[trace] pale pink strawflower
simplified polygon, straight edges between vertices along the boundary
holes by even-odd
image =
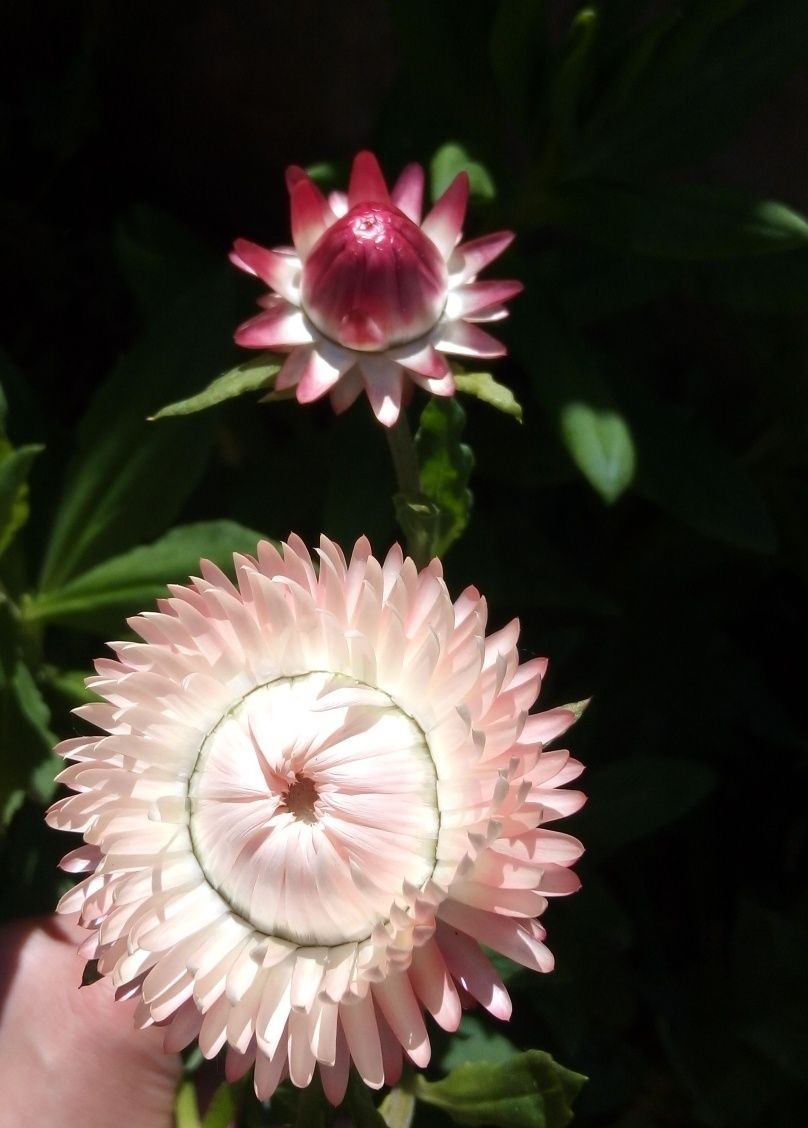
[[[327,199],[303,170],[293,165],[287,172],[294,246],[268,250],[246,240],[237,240],[230,258],[238,267],[259,277],[272,291],[259,301],[265,311],[239,326],[234,339],[242,346],[289,353],[276,381],[275,390],[295,388],[298,401],[305,404],[328,394],[335,411],[344,411],[365,389],[377,419],[386,426],[393,426],[413,383],[444,397],[456,392],[447,355],[488,358],[504,355],[505,348],[478,325],[506,317],[504,302],[523,289],[516,281],[477,281],[477,274],[504,251],[514,236],[504,231],[458,245],[470,190],[466,172],[461,172],[422,221],[423,169],[415,163],[406,167],[390,192],[374,155],[363,151],[355,158],[347,194],[334,191]]]
[[[584,796],[562,787],[582,770],[566,751],[543,750],[576,719],[567,707],[530,715],[547,665],[542,658],[519,665],[516,621],[486,638],[486,601],[471,587],[452,603],[437,559],[421,571],[396,547],[379,563],[363,537],[347,562],[335,543],[321,539],[318,567],[295,535],[281,553],[268,543],[259,544],[256,559],[236,555],[236,584],[206,561],[199,577],[129,623],[142,640],[113,644],[117,658],[101,659],[87,684],[105,700],[76,710],[104,734],[67,740],[59,751],[74,763],[59,777],[77,793],[54,804],[47,818],[52,827],[83,832],[86,843],[65,857],[65,869],[89,874],[58,906],[91,931],[81,952],[127,996],[137,996],[139,1024],[166,1024],[165,1049],[175,1052],[195,1038],[208,1058],[227,1046],[226,1073],[233,1080],[255,1063],[255,1091],[265,1099],[285,1077],[304,1088],[318,1067],[326,1094],[335,1105],[343,1098],[351,1062],[372,1088],[398,1080],[404,1055],[421,1067],[431,1056],[424,1011],[446,1030],[457,1029],[463,1007],[478,1002],[501,1020],[512,1012],[507,990],[479,945],[484,944],[528,967],[547,972],[554,964],[538,919],[548,896],[573,892],[579,883],[568,868],[582,853],[579,841],[542,825],[579,809]]]

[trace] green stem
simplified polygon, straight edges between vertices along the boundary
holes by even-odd
[[[395,471],[399,491],[403,494],[414,497],[421,494],[420,477],[417,456],[413,439],[406,415],[402,409],[396,424],[386,430],[387,439]]]
[[[402,410],[396,423],[385,431],[394,468],[398,489],[395,501],[399,523],[405,535],[407,550],[419,569],[425,566],[431,558],[432,533],[427,519],[419,519],[418,513],[423,507],[426,518],[426,503],[421,487],[419,466],[414,440],[405,414]],[[401,516],[406,513],[406,520]]]

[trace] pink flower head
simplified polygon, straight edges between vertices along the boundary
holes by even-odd
[[[55,803],[47,818],[52,827],[84,833],[85,844],[66,856],[64,869],[88,874],[59,904],[90,932],[81,952],[128,997],[138,998],[137,1022],[165,1026],[165,1047],[174,1052],[196,1038],[207,1058],[226,1048],[226,1075],[234,1080],[254,1064],[256,1092],[265,1099],[285,1077],[305,1088],[318,1068],[327,1097],[339,1104],[352,1062],[370,1087],[397,1082],[404,1057],[423,1067],[431,1056],[424,1011],[448,1032],[457,1029],[463,1008],[477,1002],[502,1020],[512,1012],[508,993],[480,943],[540,972],[554,966],[539,920],[548,896],[574,892],[579,883],[569,868],[583,849],[577,840],[544,825],[581,807],[582,793],[562,788],[582,770],[566,751],[545,750],[576,718],[566,707],[529,715],[546,669],[545,659],[519,664],[516,621],[486,637],[486,601],[471,587],[452,603],[436,559],[420,572],[396,545],[380,563],[361,538],[347,561],[335,543],[321,539],[318,569],[299,537],[281,550],[262,542],[255,557],[235,556],[236,583],[205,561],[199,577],[129,623],[142,640],[113,644],[116,657],[100,660],[88,684],[103,700],[76,710],[102,734],[66,740],[59,752],[73,763],[59,778],[77,793]]]
[[[328,393],[335,411],[344,411],[365,388],[376,416],[386,427],[395,424],[410,380],[436,395],[454,395],[455,385],[446,354],[485,358],[504,355],[506,349],[477,324],[506,317],[504,302],[523,289],[517,281],[477,281],[477,274],[507,248],[514,235],[504,231],[458,245],[470,188],[466,172],[460,172],[422,222],[423,173],[419,164],[407,166],[390,192],[374,155],[363,151],[355,157],[347,195],[334,191],[327,200],[303,169],[293,166],[287,171],[294,247],[269,250],[243,239],[237,240],[230,258],[234,264],[264,281],[272,291],[259,301],[265,310],[237,328],[236,343],[249,348],[271,349],[289,354],[275,382],[277,391],[295,387],[299,403],[311,402]]]

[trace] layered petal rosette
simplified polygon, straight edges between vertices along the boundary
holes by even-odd
[[[531,714],[547,664],[542,658],[519,664],[516,621],[486,637],[486,601],[471,587],[452,603],[437,559],[421,571],[395,546],[381,563],[361,538],[347,562],[338,546],[323,538],[317,564],[294,535],[281,550],[262,542],[255,557],[235,556],[235,584],[213,565],[130,624],[141,640],[113,644],[116,657],[99,660],[89,685],[103,700],[76,710],[103,734],[69,739],[59,749],[72,763],[59,778],[77,793],[55,803],[47,816],[52,827],[82,832],[86,843],[65,857],[64,868],[88,874],[59,904],[90,932],[81,952],[128,997],[137,996],[139,1025],[164,1024],[166,1050],[175,1052],[196,1038],[207,1058],[226,1048],[226,1075],[234,1080],[255,1063],[255,1091],[265,1099],[285,1077],[304,1088],[318,1068],[328,1099],[340,1103],[351,1063],[372,1088],[397,1081],[405,1056],[421,1067],[431,1056],[425,1011],[445,1030],[457,1029],[462,1009],[477,1002],[502,1020],[510,1017],[511,999],[480,943],[540,972],[553,967],[539,918],[549,896],[573,892],[579,884],[569,868],[582,852],[579,841],[544,825],[581,807],[583,795],[562,788],[582,770],[566,751],[545,750],[576,718],[569,708]]]
[[[505,302],[523,289],[517,281],[477,281],[477,274],[504,251],[514,236],[505,231],[459,244],[469,193],[468,174],[461,172],[422,221],[423,169],[417,164],[408,165],[390,191],[373,154],[363,151],[355,158],[347,194],[334,191],[327,199],[304,171],[294,165],[287,172],[294,246],[268,250],[241,238],[236,242],[230,259],[240,268],[259,277],[272,291],[259,302],[264,311],[241,325],[234,336],[238,344],[250,348],[270,349],[289,354],[276,380],[275,390],[295,388],[298,401],[305,404],[328,394],[335,411],[344,411],[365,389],[377,419],[388,427],[396,422],[404,396],[414,383],[437,395],[454,395],[455,385],[447,355],[484,358],[501,356],[507,350],[479,325],[506,317]]]

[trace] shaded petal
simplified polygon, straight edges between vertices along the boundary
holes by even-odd
[[[307,176],[296,181],[291,191],[291,223],[293,242],[303,261],[319,239],[336,218],[320,190]]]
[[[358,368],[355,364],[331,390],[330,395],[330,401],[335,413],[341,414],[353,404],[362,392],[364,385]]]
[[[461,171],[456,177],[428,214],[421,226],[423,231],[435,244],[447,262],[451,256],[461,232],[468,202],[469,188],[469,179],[466,171]]]
[[[405,167],[392,190],[391,194],[392,202],[410,219],[416,224],[420,224],[422,212],[424,184],[424,170],[418,163],[411,163]]]

